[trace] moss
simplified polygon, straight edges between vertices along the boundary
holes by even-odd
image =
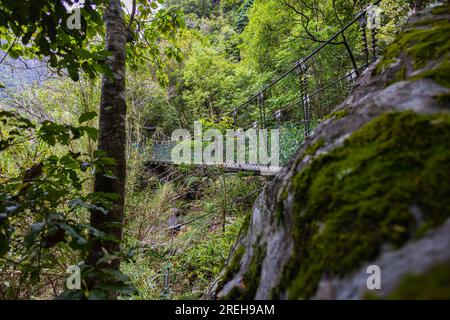
[[[357,268],[365,261],[373,260],[378,254],[382,243],[389,243],[399,247],[416,234],[417,228],[415,220],[408,210],[412,204],[422,208],[425,225],[429,228],[439,225],[450,215],[450,124],[450,114],[418,115],[412,112],[382,114],[354,133],[341,147],[319,157],[293,178],[293,226],[294,252],[284,269],[280,285],[272,291],[273,298],[279,297],[280,292],[288,291],[288,298],[307,298],[313,295],[323,274],[341,276]]]
[[[406,299],[410,300],[414,299],[421,300],[427,300],[431,299],[434,300],[441,299],[450,300],[450,263],[443,263],[435,266],[427,272],[423,274],[411,274],[404,277],[397,288],[386,298],[391,299]]]
[[[282,222],[284,217],[284,205],[282,201],[278,201],[275,205],[275,208],[273,216],[274,216],[276,223],[278,223],[278,224]]]
[[[443,94],[436,96],[436,100],[440,106],[448,108],[450,107],[450,94],[446,93],[448,94]]]
[[[448,4],[445,4],[432,8],[431,12],[435,15],[446,14],[450,14],[450,4],[446,3]]]
[[[313,155],[321,148],[325,146],[325,141],[322,137],[321,139],[311,146],[309,146],[306,148],[305,155]]]
[[[391,83],[395,83],[403,80],[406,79],[407,70],[406,69],[406,65],[404,64],[402,64],[398,70],[394,73],[393,77],[390,81],[390,85]]]
[[[222,299],[227,300],[234,300],[232,299],[246,300],[253,299],[259,284],[260,275],[261,273],[262,263],[265,257],[266,251],[266,246],[258,244],[259,240],[253,246],[253,252],[251,260],[246,272],[244,274],[242,280],[241,287],[237,286],[231,289],[229,293]]]
[[[273,213],[272,217],[274,217],[276,223],[280,223],[283,221],[284,209],[284,203],[283,205],[284,200],[288,197],[288,192],[287,188],[282,188],[277,196],[277,199],[275,205],[274,213]],[[321,148],[325,146],[325,140],[322,138],[312,145],[307,147],[302,156],[301,159],[308,155],[312,156],[316,154],[317,151]],[[347,115],[347,112],[339,112],[340,115],[343,116]]]
[[[240,288],[236,286],[235,288],[234,286],[226,296],[221,299],[223,300],[237,300],[241,296],[241,292]]]
[[[265,257],[266,253],[266,246],[258,244],[259,240],[253,247],[253,252],[251,261],[249,266],[246,272],[243,277],[243,282],[244,288],[241,294],[240,298],[244,300],[253,299],[259,284],[260,275],[261,273],[262,263]]]
[[[245,252],[245,247],[241,244],[236,250],[234,253],[232,258],[230,262],[226,267],[226,270],[219,283],[219,288],[222,288],[225,283],[232,279],[232,278],[240,269],[240,263]]]
[[[445,263],[439,263],[423,274],[408,274],[403,276],[397,288],[386,297],[386,299],[393,300],[450,300],[450,262]],[[377,295],[369,292],[364,298],[366,299],[375,300],[382,299]]]
[[[248,213],[243,222],[241,229],[239,233],[239,235],[245,235],[243,234],[247,233],[248,229],[249,228],[252,215],[252,213]]]
[[[414,29],[410,29],[402,33],[385,51],[382,59],[375,69],[375,73],[379,74],[398,59],[402,58],[402,63],[405,63],[408,57],[412,59],[414,69],[416,70],[425,67],[430,60],[436,60],[441,58],[450,51],[450,39],[448,35],[450,32],[450,26],[446,20],[442,21],[430,21],[430,28],[422,29],[418,28]]]
[[[432,79],[437,83],[447,87],[450,88],[450,62],[448,59],[444,59],[443,61],[431,69],[423,72],[411,78],[411,80],[418,80],[424,78],[428,78]]]
[[[335,118],[335,120],[340,119],[347,116],[348,114],[348,110],[346,109],[342,109],[340,110],[334,111],[330,113],[323,118],[323,120],[332,119],[330,118]]]

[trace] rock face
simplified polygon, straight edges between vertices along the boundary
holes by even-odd
[[[448,5],[427,10],[411,17],[398,38],[384,53],[381,60],[364,72],[351,94],[315,131],[297,155],[275,178],[259,197],[232,250],[226,266],[208,294],[209,299],[350,299],[373,298],[450,298],[450,58],[449,23],[450,11]],[[370,265],[379,265],[381,273],[381,290],[368,291],[366,267]]]

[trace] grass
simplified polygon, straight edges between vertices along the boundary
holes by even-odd
[[[134,262],[122,264],[122,271],[130,276],[132,282],[139,292],[134,299],[197,299],[202,297],[221,270],[227,258],[231,247],[237,237],[245,218],[249,213],[258,192],[246,198],[242,197],[261,188],[262,178],[243,174],[225,174],[226,197],[224,197],[223,179],[220,172],[211,172],[207,177],[190,175],[176,184],[166,183],[154,184],[142,190],[130,188],[127,201],[126,236],[128,243],[136,248]],[[170,219],[174,214],[174,208],[178,215],[177,223],[188,223],[172,236],[168,228]],[[223,231],[223,212],[224,208],[226,212],[225,231]],[[186,197],[176,197],[189,190]],[[198,190],[191,195],[193,189]],[[128,182],[133,186],[133,181]]]

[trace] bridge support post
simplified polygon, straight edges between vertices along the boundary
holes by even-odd
[[[260,117],[260,119],[259,123],[261,128],[265,128],[266,127],[265,111],[264,95],[264,91],[260,91],[262,92],[259,92],[256,98],[258,107],[259,109]]]
[[[365,66],[366,68],[369,64],[369,53],[367,37],[367,30],[366,32],[367,26],[367,22],[366,13],[364,12],[359,21],[359,24],[361,31],[362,34],[363,48],[365,59]]]
[[[373,58],[374,62],[378,57],[377,48],[377,39],[378,31],[376,27],[374,26],[371,30],[372,44],[372,48]]]
[[[307,71],[307,67],[302,58],[296,63],[297,67],[296,71],[299,77],[300,87],[300,106],[302,110],[303,115],[304,133],[305,140],[308,135],[309,137],[310,131],[311,112],[310,107],[310,99],[308,93],[308,82],[306,73]]]
[[[233,123],[235,127],[239,126],[237,124],[237,111],[235,107],[232,112],[233,118]]]

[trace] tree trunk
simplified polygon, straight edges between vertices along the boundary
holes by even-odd
[[[126,162],[125,158],[126,148],[126,109],[125,86],[125,63],[127,34],[121,6],[120,0],[110,0],[103,17],[106,27],[106,38],[105,42],[106,48],[112,54],[108,58],[107,63],[112,72],[112,77],[104,75],[102,81],[100,108],[98,150],[106,152],[107,156],[115,159],[115,164],[109,168],[116,178],[109,178],[100,173],[95,176],[94,192],[114,193],[119,197],[114,202],[114,206],[106,214],[95,210],[91,211],[91,225],[120,241],[122,237],[122,228],[116,225],[123,223],[126,170]],[[118,241],[100,241],[94,239],[92,245],[90,253],[87,259],[88,264],[95,265],[103,254],[103,247],[108,253],[121,249]],[[107,267],[118,269],[121,263],[117,259]]]
[[[412,1],[411,2],[411,8],[417,11],[423,10],[425,8],[426,4],[427,1],[423,0],[414,0]]]

